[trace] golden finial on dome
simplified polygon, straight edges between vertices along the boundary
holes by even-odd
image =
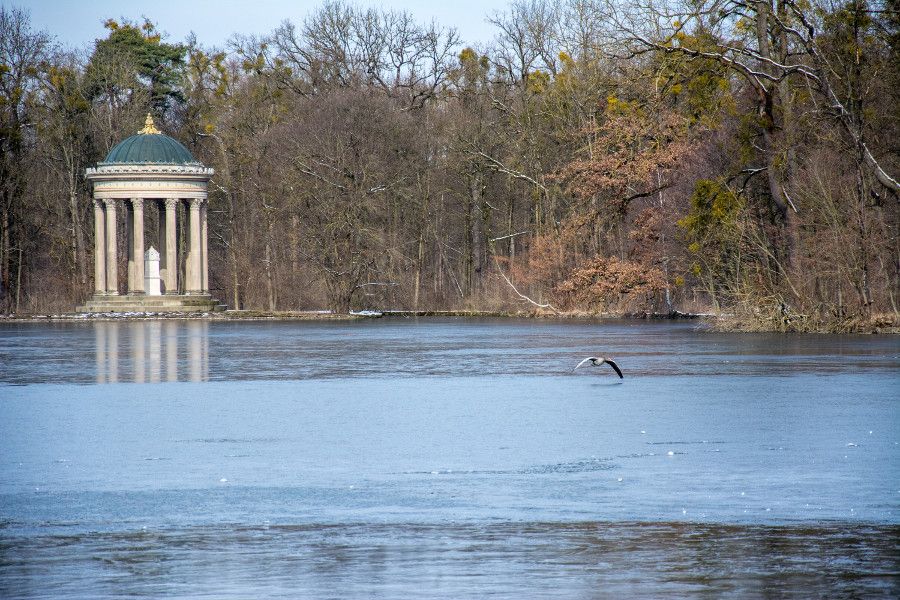
[[[137,133],[142,134],[161,134],[161,132],[155,127],[151,113],[148,112],[143,129],[142,129]]]

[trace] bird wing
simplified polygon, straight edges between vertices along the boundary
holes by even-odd
[[[613,368],[620,378],[624,378],[623,374],[618,366],[614,361],[609,359],[607,359],[603,360]]]
[[[590,357],[583,359],[573,370],[573,371],[580,367],[586,363],[597,359],[594,357]]]

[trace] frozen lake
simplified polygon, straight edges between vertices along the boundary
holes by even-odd
[[[900,337],[708,333],[686,323],[384,318],[357,322],[254,322],[154,321],[0,325],[0,598],[243,597],[380,598],[533,598],[781,596],[899,596],[900,576]],[[620,381],[608,366],[571,370],[583,357],[599,354],[615,357],[626,375]]]

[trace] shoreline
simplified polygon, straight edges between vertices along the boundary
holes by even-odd
[[[867,319],[859,318],[833,323],[823,323],[816,327],[765,327],[763,323],[731,314],[670,312],[666,313],[641,312],[633,313],[610,313],[529,311],[465,310],[364,310],[341,314],[325,310],[295,311],[232,310],[209,312],[148,312],[100,313],[9,314],[0,315],[0,322],[31,323],[67,323],[111,321],[166,320],[253,321],[349,321],[366,319],[399,317],[408,318],[454,317],[473,318],[517,318],[521,319],[606,321],[613,320],[658,321],[695,321],[701,326],[712,331],[746,333],[775,333],[866,334],[900,334],[900,319],[890,315],[876,315]]]
[[[342,321],[391,317],[460,317],[483,318],[522,318],[556,320],[605,320],[622,319],[645,320],[695,320],[717,317],[710,313],[684,313],[677,311],[670,313],[592,313],[575,311],[563,313],[536,311],[463,310],[360,310],[344,314],[325,310],[288,311],[234,310],[203,312],[120,312],[23,314],[0,314],[0,322],[78,322],[108,320],[157,320],[202,319],[216,321],[287,320],[338,320]]]
[[[289,320],[328,321],[345,321],[371,317],[365,314],[338,314],[327,311],[225,311],[209,312],[128,312],[116,313],[110,312],[88,313],[17,314],[0,315],[0,322],[78,322],[148,320],[195,320],[228,321]]]

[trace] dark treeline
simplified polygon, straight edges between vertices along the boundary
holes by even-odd
[[[108,35],[83,54],[61,48],[21,10],[0,8],[0,308],[4,312],[68,311],[92,291],[92,209],[83,171],[142,125],[146,113],[216,173],[210,185],[210,288],[233,309],[544,309],[550,311],[724,311],[765,328],[824,329],[876,319],[896,320],[900,249],[897,235],[900,192],[900,0],[678,0],[660,4],[623,0],[515,0],[493,19],[496,39],[483,47],[469,47],[453,29],[418,22],[409,14],[328,1],[301,24],[287,21],[266,37],[234,37],[224,49],[162,40],[155,23],[107,22]]]

